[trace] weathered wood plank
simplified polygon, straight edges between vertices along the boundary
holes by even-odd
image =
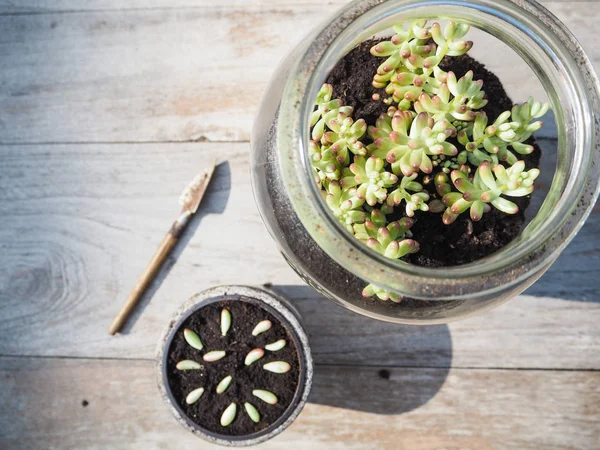
[[[524,296],[488,314],[452,325],[421,328],[379,323],[341,309],[306,287],[286,264],[262,224],[251,194],[247,144],[201,144],[0,146],[0,215],[3,219],[0,236],[0,355],[26,355],[153,358],[155,344],[169,314],[194,293],[216,284],[271,284],[292,298],[304,316],[318,362],[323,363],[450,367],[600,368],[600,330],[597,325],[600,314],[597,273],[600,266],[600,214],[596,214],[547,275]],[[152,291],[153,296],[131,333],[110,338],[105,331],[178,210],[176,200],[181,190],[208,158],[216,156],[230,165],[218,167],[199,221],[196,220]],[[14,339],[27,330],[27,339]]]
[[[383,374],[379,368],[317,366],[314,387],[309,403],[300,418],[284,433],[261,447],[267,449],[296,448],[332,449],[437,449],[441,447],[451,449],[594,449],[600,438],[600,372],[512,371],[500,370],[418,369],[394,368]],[[188,433],[178,425],[162,402],[157,391],[153,362],[0,358],[0,375],[3,388],[0,392],[0,447],[15,450],[39,449],[42,442],[45,449],[170,449],[174,441],[180,449],[214,448]]]
[[[0,142],[162,141],[215,140],[248,140],[255,107],[276,63],[314,22],[317,7],[246,12],[242,9],[217,8],[166,10],[135,10],[128,12],[95,12],[91,13],[0,17],[0,55],[5,68],[0,74],[0,83],[4,86],[0,95]],[[17,123],[22,130],[10,132]]]
[[[81,147],[68,146],[6,147],[1,148],[3,165],[0,215],[14,224],[0,231],[3,250],[1,282],[2,331],[8,333],[14,329],[19,317],[33,319],[28,325],[34,334],[46,334],[48,321],[57,323],[67,321],[84,335],[90,330],[90,318],[98,331],[92,341],[104,341],[115,349],[119,347],[131,356],[138,354],[125,340],[105,339],[107,319],[115,314],[164,233],[178,214],[177,200],[180,192],[209,158],[217,157],[230,161],[228,165],[218,167],[202,209],[162,274],[170,271],[135,332],[150,333],[154,337],[164,325],[164,312],[199,290],[215,284],[237,282],[248,284],[279,280],[283,283],[296,283],[297,278],[279,255],[258,214],[252,197],[248,164],[248,145],[189,145],[134,146],[129,145]],[[56,342],[59,354],[74,343],[72,332],[62,333]],[[21,166],[25,153],[33,163]],[[82,354],[94,354],[88,342]],[[25,302],[22,310],[15,302],[16,297]],[[147,351],[149,356],[153,344],[148,342]],[[146,217],[153,210],[154,219]],[[14,343],[23,350],[22,343]]]
[[[116,0],[20,0],[17,4],[12,0],[0,0],[0,14],[44,13],[82,11],[117,10],[146,9],[159,8],[170,9],[214,6],[214,0],[129,0],[125,2]],[[329,7],[338,7],[349,2],[351,0],[328,0],[319,2],[318,0],[280,0],[276,3],[281,6],[286,6],[325,5]],[[272,6],[272,2],[265,0],[225,0],[218,3],[222,6],[251,8],[258,6]],[[550,9],[555,8],[561,3],[594,3],[590,0],[536,0]]]
[[[0,14],[29,14],[64,13],[115,10],[124,11],[138,9],[158,9],[205,8],[215,6],[216,2],[212,0],[129,0],[125,2],[117,0],[95,0],[91,1],[81,0],[21,0],[17,4],[10,0],[0,0]],[[294,7],[312,5],[324,5],[333,8],[341,6],[349,2],[349,0],[329,0],[322,2],[315,0],[278,0],[277,6]],[[248,9],[273,6],[273,2],[266,0],[226,0],[218,2],[219,6]]]
[[[260,2],[249,8],[244,4],[215,5],[204,2],[201,8],[100,10],[71,13],[24,14],[0,16],[0,56],[4,65],[0,75],[0,143],[82,142],[128,142],[218,140],[249,140],[252,120],[259,100],[278,62],[328,10],[319,2],[293,2],[283,4]],[[488,40],[477,43],[484,60],[492,64],[516,101],[541,92],[529,69],[499,45]],[[548,6],[574,30],[589,52],[596,67],[600,67],[600,49],[592,43],[599,10],[587,3],[549,2]],[[63,2],[57,8],[83,8],[86,2]],[[39,5],[42,10],[52,7],[50,2],[30,2],[16,8]],[[494,66],[494,61],[511,61],[501,69]],[[109,3],[90,4],[92,8],[106,8]]]

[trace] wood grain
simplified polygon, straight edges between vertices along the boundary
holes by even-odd
[[[177,238],[170,232],[165,235],[157,250],[150,260],[146,268],[134,286],[132,291],[127,298],[122,308],[112,322],[108,330],[109,335],[114,335],[121,330],[134,310],[146,289],[155,278],[177,241]]]
[[[0,0],[0,14],[38,14],[58,12],[113,10],[151,9],[156,8],[170,9],[185,8],[202,8],[215,6],[214,0],[129,0],[125,2],[118,0],[21,0],[17,3],[13,0]],[[340,7],[351,0],[278,0],[277,5],[291,7],[309,5],[319,5],[331,8]],[[232,7],[257,8],[272,6],[273,2],[266,0],[224,0],[219,2],[219,6]],[[593,4],[594,0],[535,0],[552,10],[562,3],[572,3]]]
[[[66,13],[113,10],[158,9],[206,8],[215,6],[215,0],[129,0],[125,2],[116,0],[20,0],[17,4],[12,0],[0,0],[0,14],[41,14],[59,12]],[[225,0],[218,3],[219,6],[230,8],[238,8],[242,7],[246,9],[273,7],[273,2],[266,0]],[[291,7],[310,5],[325,5],[332,8],[341,6],[349,2],[349,0],[328,0],[321,2],[317,0],[279,0],[276,5]]]
[[[248,144],[192,144],[0,146],[3,168],[0,180],[0,214],[5,220],[0,232],[0,355],[23,355],[152,358],[158,337],[171,312],[194,293],[214,285],[231,283],[256,284],[272,283],[293,300],[304,316],[318,363],[440,367],[512,367],[600,369],[600,331],[597,326],[600,309],[597,274],[600,266],[600,214],[596,213],[552,269],[527,294],[486,315],[446,326],[426,327],[395,326],[366,319],[337,307],[304,285],[284,261],[264,228],[253,201],[250,183]],[[147,294],[135,319],[135,332],[108,339],[105,330],[150,257],[172,216],[178,213],[177,196],[189,180],[215,155],[229,163],[218,167],[198,219],[193,222],[156,282],[150,287],[151,303]],[[27,339],[13,339],[27,329]]]
[[[169,2],[156,0],[143,8],[146,3],[134,2],[126,7],[115,1],[93,2],[26,2],[14,7],[5,0],[0,19],[0,56],[4,67],[0,75],[0,143],[94,142],[147,142],[208,140],[215,141],[247,141],[258,102],[278,62],[326,13],[344,2],[336,2],[328,8],[315,1],[257,2],[232,2],[217,5],[206,0],[191,8],[189,1],[181,1],[177,9]],[[589,53],[596,68],[600,67],[600,48],[595,45],[595,28],[600,12],[592,3],[545,2],[547,6],[573,29]],[[541,92],[529,69],[496,43],[483,39],[479,44],[484,62],[511,61],[499,75],[514,98],[519,100]]]
[[[378,368],[317,366],[313,390],[307,406],[297,421],[283,434],[260,447],[266,449],[297,448],[328,449],[507,449],[594,449],[600,438],[600,372],[586,372],[436,369],[391,368],[387,373]],[[147,450],[173,448],[175,441],[178,449],[214,448],[188,433],[174,420],[158,395],[153,363],[136,361],[1,358],[0,377],[3,387],[0,393],[0,447],[10,449],[79,449],[142,449]]]
[[[272,284],[298,306],[310,336],[317,368],[311,401],[294,426],[261,448],[368,449],[593,449],[600,443],[600,280],[600,206],[551,270],[525,294],[489,314],[446,326],[410,327],[374,322],[339,308],[307,287],[288,267],[264,228],[252,198],[249,170],[249,144],[228,141],[247,141],[258,102],[279,60],[325,15],[344,4],[346,0],[128,0],[0,0],[0,218],[0,431],[0,448],[15,450],[213,448],[185,432],[170,415],[157,393],[153,363],[156,341],[171,312],[195,292],[221,283]],[[114,339],[105,330],[178,210],[177,198],[187,182],[215,156],[221,161],[204,205],[143,300],[131,326]],[[496,71],[515,100],[542,94],[527,68],[496,42],[483,37],[474,53]],[[599,70],[600,56],[596,30],[600,12],[595,1],[542,1],[572,29]],[[544,139],[548,156],[555,142]],[[556,130],[550,126],[543,133],[552,137]]]

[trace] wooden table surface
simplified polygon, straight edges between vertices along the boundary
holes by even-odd
[[[504,449],[599,449],[600,443],[600,211],[597,207],[583,230],[548,273],[525,294],[488,314],[446,326],[414,327],[377,323],[341,309],[306,287],[284,261],[263,226],[252,197],[249,170],[249,140],[253,115],[275,65],[316,22],[343,4],[343,0],[93,0],[0,0],[0,389],[0,449],[207,449],[211,446],[182,430],[159,398],[153,370],[156,341],[170,314],[190,295],[216,284],[270,284],[290,297],[303,314],[317,365],[311,400],[298,420],[286,432],[261,447],[267,449]],[[123,334],[112,338],[105,331],[178,210],[177,199],[182,188],[207,161],[215,157],[221,162],[201,213],[143,300],[142,310]],[[575,32],[599,70],[599,1],[547,1],[543,2]]]

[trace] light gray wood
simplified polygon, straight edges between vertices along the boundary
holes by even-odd
[[[39,14],[61,12],[82,12],[108,10],[118,10],[123,11],[138,9],[156,9],[206,8],[216,6],[228,8],[241,8],[250,9],[255,8],[292,7],[310,5],[325,5],[331,8],[342,6],[350,0],[329,0],[323,3],[316,0],[278,0],[276,4],[268,0],[225,0],[217,3],[213,0],[130,0],[126,1],[112,0],[23,0],[17,2],[12,0],[0,0],[0,14]]]
[[[220,283],[272,284],[291,299],[304,317],[317,365],[314,390],[305,412],[287,432],[261,448],[368,449],[592,449],[600,440],[600,297],[600,206],[554,267],[524,295],[488,314],[446,326],[412,327],[378,323],[341,309],[308,288],[285,263],[263,226],[251,195],[248,143],[165,143],[173,141],[247,141],[258,102],[276,65],[314,24],[343,4],[344,0],[129,0],[0,0],[0,218],[0,356],[0,371],[0,449],[186,449],[213,448],[185,432],[168,413],[156,390],[153,363],[156,341],[171,312],[195,292]],[[189,179],[216,155],[221,162],[201,212],[149,291],[126,333],[113,339],[105,331],[179,207],[176,200]],[[543,95],[524,67],[498,44],[482,38],[477,55],[497,71],[514,100]],[[600,13],[596,1],[564,1],[543,1],[578,36],[598,70],[600,62],[596,28]],[[487,53],[511,68],[507,71],[486,57]],[[545,136],[554,136],[555,129],[547,126]]]
[[[600,372],[529,371],[391,368],[388,380],[381,377],[379,368],[317,366],[314,388],[307,406],[299,418],[286,432],[260,447],[266,449],[440,449],[593,449],[600,438]],[[3,388],[0,392],[0,447],[13,450],[121,449],[203,449],[214,448],[188,433],[170,416],[157,391],[153,363],[136,361],[0,358],[0,377]]]
[[[227,141],[248,140],[259,99],[280,59],[324,16],[333,12],[340,2],[326,7],[320,2],[289,1],[285,4],[234,2],[224,6],[205,1],[200,7],[186,7],[190,2],[182,2],[180,8],[169,9],[166,2],[153,2],[145,10],[138,1],[117,11],[122,2],[59,2],[22,3],[14,10],[6,1],[3,9],[8,15],[0,16],[0,58],[3,63],[0,80],[0,143],[193,141],[198,140]],[[583,43],[596,67],[600,67],[600,48],[595,45],[595,28],[600,14],[592,2],[582,3],[548,2],[547,6],[570,26]],[[528,69],[491,41],[483,39],[477,45],[485,56],[484,62],[511,61],[509,69],[500,74],[509,92],[520,100],[541,92],[536,80],[528,74]],[[43,13],[54,8],[68,12]],[[29,9],[42,13],[28,14]]]
[[[120,0],[21,0],[17,3],[13,0],[0,0],[0,14],[7,14],[45,13],[60,12],[111,10],[149,9],[156,8],[170,9],[215,6],[214,0],[129,0],[125,2]],[[329,0],[325,1],[311,0],[277,0],[277,7],[288,6],[321,5],[330,8],[340,7],[351,0]],[[261,7],[273,7],[273,2],[266,0],[224,0],[218,3],[220,7],[242,7],[246,8]],[[592,4],[594,0],[536,0],[550,9],[557,8],[560,3],[579,3]]]
[[[527,294],[490,313],[455,324],[422,328],[379,323],[341,309],[308,288],[287,265],[260,220],[251,192],[248,144],[190,144],[1,146],[0,208],[2,257],[0,261],[0,355],[21,355],[152,358],[158,337],[170,314],[185,300],[202,289],[221,284],[273,284],[296,303],[304,318],[318,363],[369,364],[438,367],[508,367],[600,369],[600,330],[597,325],[600,314],[597,273],[600,267],[600,214],[596,213],[553,268]],[[177,197],[189,180],[214,156],[229,162],[219,166],[199,214],[149,293],[142,301],[142,306],[125,335],[109,338],[105,330],[157,246],[170,217],[178,211]],[[26,330],[28,339],[15,339]]]

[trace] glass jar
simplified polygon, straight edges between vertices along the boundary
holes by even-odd
[[[359,0],[348,5],[312,32],[280,65],[265,94],[254,125],[252,145],[253,189],[262,218],[286,259],[305,281],[327,297],[352,310],[373,318],[400,323],[425,324],[446,322],[491,309],[526,289],[546,271],[576,234],[590,213],[600,188],[600,86],[591,64],[577,41],[560,21],[539,4],[526,0]],[[500,251],[470,264],[440,268],[425,268],[385,258],[355,239],[329,211],[314,181],[308,156],[309,120],[317,93],[330,71],[340,59],[359,43],[399,22],[421,19],[462,21],[487,32],[509,45],[529,65],[544,86],[556,118],[558,143],[555,174],[542,206],[518,237]],[[400,303],[362,298],[362,289],[370,282],[406,298]]]

